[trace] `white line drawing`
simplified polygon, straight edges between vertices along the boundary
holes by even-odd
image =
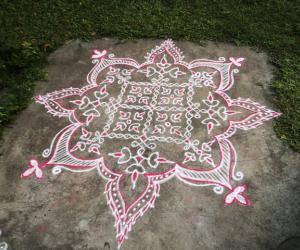
[[[53,174],[59,174],[63,171],[82,172],[97,170],[99,174],[107,182],[104,191],[109,206],[115,219],[117,242],[120,248],[136,221],[153,206],[158,196],[161,184],[175,177],[187,184],[194,186],[211,186],[216,194],[222,194],[225,190],[224,205],[235,203],[246,206],[251,204],[245,194],[247,186],[235,183],[242,180],[244,174],[235,170],[237,155],[230,138],[238,129],[245,130],[256,128],[264,122],[278,116],[279,114],[249,99],[231,99],[228,92],[234,84],[234,74],[239,72],[238,68],[244,63],[244,58],[221,58],[217,60],[199,59],[185,63],[182,53],[171,40],[167,40],[147,54],[142,65],[130,58],[118,58],[104,50],[95,50],[92,58],[95,65],[87,76],[87,84],[81,88],[68,88],[36,97],[36,102],[44,105],[49,113],[62,119],[67,117],[71,123],[56,134],[49,148],[45,149],[42,156],[48,160],[40,162],[36,159],[30,159],[28,167],[20,177],[24,178],[34,175],[38,178],[43,178],[45,169],[52,168]],[[125,196],[122,183],[127,181],[126,177],[131,183],[131,190],[139,192],[130,203]],[[164,148],[178,146],[183,153],[181,160],[174,160]],[[203,139],[196,136],[195,122],[202,129]],[[112,141],[123,145],[108,152]],[[107,159],[119,167],[113,167],[107,163]],[[195,95],[206,93],[201,100]]]

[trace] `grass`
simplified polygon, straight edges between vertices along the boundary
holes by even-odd
[[[46,56],[68,40],[78,38],[85,40],[89,40],[106,36],[122,38],[164,38],[183,39],[199,42],[203,40],[209,40],[232,43],[238,45],[249,45],[268,53],[271,62],[278,67],[276,78],[272,85],[274,92],[273,100],[283,115],[276,121],[275,130],[278,136],[295,150],[300,152],[300,48],[299,44],[300,22],[300,5],[298,1],[276,0],[271,1],[239,0],[219,1],[215,0],[207,1],[168,0],[162,1],[146,0],[134,1],[124,0],[116,1],[112,0],[106,1],[77,0],[69,1],[55,0],[51,1],[45,0],[36,1],[30,0],[2,0],[0,4],[0,124],[1,132],[20,110],[24,108],[31,100],[34,81],[45,77],[43,71]]]

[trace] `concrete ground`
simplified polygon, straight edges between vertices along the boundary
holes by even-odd
[[[121,248],[125,250],[146,249],[185,249],[230,249],[234,250],[249,249],[299,249],[300,223],[300,173],[299,169],[300,155],[292,151],[277,138],[270,121],[252,130],[237,132],[231,139],[238,155],[237,169],[245,174],[242,183],[249,187],[246,193],[251,202],[249,207],[240,206],[236,203],[229,206],[223,206],[223,195],[217,195],[208,187],[195,187],[187,185],[175,178],[161,185],[160,195],[155,202],[155,208],[148,211],[134,226]],[[37,180],[31,177],[22,181],[19,175],[26,170],[29,159],[33,156],[39,159],[44,149],[48,147],[56,133],[69,124],[68,119],[60,119],[47,113],[43,105],[32,103],[17,118],[5,134],[2,142],[0,164],[0,228],[2,232],[0,242],[6,242],[10,249],[24,249],[28,250],[39,249],[117,249],[113,217],[103,194],[105,182],[95,171],[80,173],[63,172],[59,175],[52,175],[50,170],[45,171],[43,180]],[[139,62],[143,62],[145,54],[162,41],[154,40],[123,41],[115,39],[103,39],[88,43],[72,40],[49,57],[48,80],[36,83],[36,95],[44,95],[55,90],[71,87],[82,87],[86,82],[86,76],[93,66],[90,60],[91,52],[93,48],[105,49],[119,57],[131,57]],[[235,85],[231,91],[231,96],[249,98],[276,111],[270,100],[272,96],[269,86],[274,70],[269,63],[266,55],[247,47],[237,47],[225,44],[205,43],[201,45],[179,41],[175,44],[183,51],[186,61],[202,58],[216,60],[220,57],[245,57],[246,61],[235,76]],[[291,237],[292,243],[282,243]]]

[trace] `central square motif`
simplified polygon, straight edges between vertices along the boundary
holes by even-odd
[[[114,112],[114,118],[109,130],[107,131],[111,136],[111,138],[121,137],[125,139],[138,139],[139,136],[143,136],[150,141],[156,141],[171,142],[184,143],[184,134],[186,133],[187,121],[191,118],[186,118],[185,113],[187,105],[186,95],[188,83],[181,84],[181,87],[177,87],[179,83],[163,83],[159,82],[155,83],[151,82],[136,82],[128,80],[123,84],[127,87],[120,93],[117,99],[121,100]],[[121,70],[112,68],[109,71],[119,71]]]

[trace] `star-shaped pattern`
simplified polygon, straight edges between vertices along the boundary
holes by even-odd
[[[23,178],[34,175],[38,178],[43,178],[45,168],[51,167],[53,174],[58,174],[65,170],[75,172],[82,172],[97,170],[99,174],[106,182],[104,192],[109,206],[115,219],[115,225],[117,233],[117,242],[119,246],[124,242],[136,221],[150,209],[154,204],[159,194],[161,184],[175,177],[187,184],[194,186],[212,186],[215,193],[221,194],[226,190],[224,201],[226,205],[236,203],[246,206],[251,204],[245,195],[246,185],[235,184],[243,179],[243,173],[235,170],[236,160],[236,152],[230,138],[238,130],[246,130],[255,128],[264,122],[278,116],[279,114],[249,99],[242,98],[232,99],[228,93],[234,83],[234,77],[245,58],[220,58],[216,60],[198,59],[191,62],[185,62],[182,53],[171,40],[167,40],[147,54],[142,64],[130,58],[118,58],[104,50],[94,50],[92,61],[95,65],[87,77],[87,84],[81,88],[69,88],[36,97],[36,101],[44,105],[51,115],[70,120],[70,124],[56,134],[49,148],[45,149],[42,155],[47,160],[40,162],[36,159],[31,159],[27,168],[22,175]]]

